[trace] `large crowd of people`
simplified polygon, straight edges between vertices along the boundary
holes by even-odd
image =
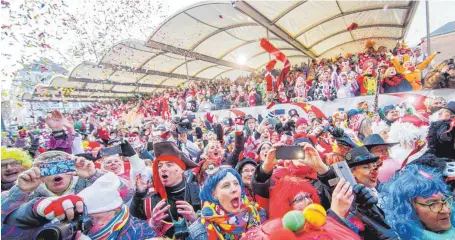
[[[382,45],[376,49],[374,41],[368,41],[365,47],[365,51],[360,53],[341,55],[331,59],[314,60],[311,62],[293,66],[287,76],[277,88],[278,92],[271,94],[267,89],[267,82],[265,81],[266,69],[253,73],[248,76],[239,77],[234,81],[224,78],[208,82],[202,81],[194,81],[188,84],[180,84],[176,89],[167,89],[161,92],[143,95],[140,100],[136,97],[117,102],[116,108],[123,110],[133,108],[150,116],[159,116],[182,115],[185,111],[198,112],[265,105],[275,101],[280,103],[301,102],[320,100],[327,101],[358,96],[375,95],[377,90],[380,94],[389,93],[415,91],[427,89],[455,88],[455,64],[451,58],[435,66],[431,63],[437,53],[430,55],[424,54],[420,46],[409,48],[405,43],[397,43],[396,48],[389,50]],[[273,69],[270,74],[276,77],[282,72],[278,69]]]
[[[455,219],[452,211],[455,183],[455,102],[441,97],[428,97],[424,102],[425,110],[417,111],[412,106],[400,103],[383,106],[376,112],[367,101],[358,102],[355,109],[339,109],[326,118],[310,111],[306,116],[293,109],[284,115],[277,116],[273,110],[263,118],[247,115],[233,118],[214,115],[210,110],[254,106],[266,104],[320,100],[328,101],[338,98],[386,93],[438,88],[454,87],[455,71],[453,61],[445,61],[439,66],[428,68],[434,55],[423,56],[420,48],[410,49],[402,45],[390,51],[381,46],[377,51],[371,41],[363,53],[295,66],[278,88],[282,93],[268,93],[263,72],[238,80],[234,86],[228,79],[201,85],[195,84],[146,96],[91,104],[87,107],[63,114],[56,109],[33,124],[19,127],[18,132],[2,132],[1,173],[1,213],[3,239],[165,239],[211,240],[225,239],[455,239]],[[197,117],[193,112],[207,111],[203,117]],[[272,70],[271,75],[280,76],[279,70]]]

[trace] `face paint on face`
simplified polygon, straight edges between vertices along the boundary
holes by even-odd
[[[165,187],[171,187],[176,185],[180,183],[183,179],[183,169],[173,162],[167,161],[160,161],[158,164],[158,170],[160,179],[162,183]]]
[[[112,155],[104,158],[103,162],[104,168],[105,170],[110,171],[116,174],[117,175],[123,174],[124,172],[124,162],[119,155]]]
[[[20,162],[15,160],[16,159],[6,159],[1,161],[1,181],[4,183],[11,183],[17,180],[18,177],[20,173],[24,171],[25,169],[21,164]]]
[[[232,174],[228,173],[221,181],[217,183],[216,187],[212,195],[219,201],[221,206],[226,212],[231,213],[236,213],[240,211],[241,203],[242,199],[241,198],[241,193],[242,191],[241,186],[237,178]]]
[[[353,168],[351,170],[357,182],[362,184],[369,188],[374,188],[377,186],[378,170],[378,162],[379,164],[378,160],[377,162],[366,164],[360,165]]]
[[[427,198],[421,197],[417,197],[413,202],[414,209],[416,210],[416,214],[421,222],[425,227],[427,229],[434,232],[446,231],[452,227],[451,217],[452,211],[451,209],[453,201],[453,198],[444,195],[440,193],[431,196]]]

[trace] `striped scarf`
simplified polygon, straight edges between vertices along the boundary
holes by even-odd
[[[259,226],[261,223],[260,215],[258,211],[259,205],[249,201],[245,196],[240,210],[238,213],[225,213],[220,206],[213,203],[205,202],[201,211],[201,223],[205,225],[208,233],[208,240],[223,240],[228,239],[233,240],[233,239],[237,240],[244,236],[248,229],[251,227]]]
[[[129,212],[128,208],[124,203],[119,213],[116,214],[114,218],[99,231],[97,233],[89,235],[90,239],[95,240],[111,240],[116,239],[118,235],[129,219]]]

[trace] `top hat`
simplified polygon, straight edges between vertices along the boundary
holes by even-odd
[[[363,140],[363,145],[369,149],[370,149],[373,147],[382,145],[391,147],[399,143],[386,143],[383,139],[379,134],[373,134],[368,136]]]
[[[451,101],[447,103],[443,108],[447,109],[453,113],[451,114],[455,114],[455,101]]]
[[[351,150],[346,153],[345,156],[347,162],[349,167],[351,168],[360,165],[367,164],[375,162],[380,158],[378,157],[377,157],[373,154],[369,152],[367,148],[364,146],[360,147],[358,147]]]

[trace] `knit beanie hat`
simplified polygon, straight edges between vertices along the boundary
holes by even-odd
[[[90,186],[81,191],[78,195],[83,199],[85,204],[87,208],[88,214],[91,214],[105,212],[116,209],[122,205],[123,201],[118,190],[120,186],[120,179],[113,172],[109,172],[104,175],[98,179]]]

